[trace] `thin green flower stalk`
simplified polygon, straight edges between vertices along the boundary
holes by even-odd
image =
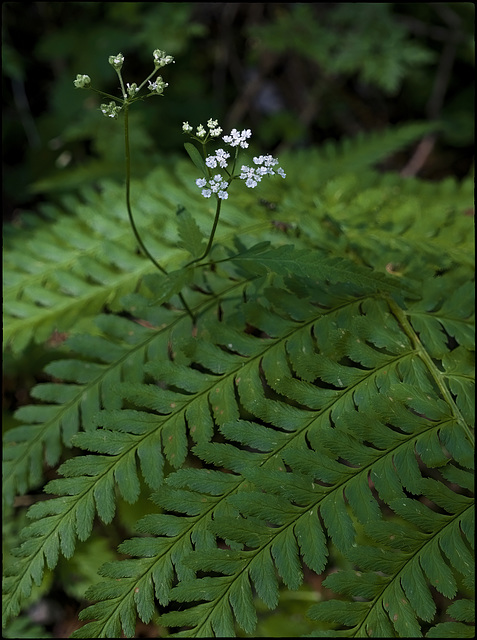
[[[109,57],[109,63],[115,70],[119,79],[122,97],[119,98],[98,90],[91,86],[91,80],[88,75],[78,74],[74,82],[75,88],[87,88],[111,100],[108,104],[101,104],[100,109],[105,117],[117,118],[121,111],[124,113],[124,134],[126,173],[126,206],[129,220],[136,239],[142,251],[160,272],[167,276],[168,272],[154,257],[147,248],[140,235],[135,222],[132,210],[130,197],[131,191],[131,160],[129,134],[129,108],[135,102],[154,95],[163,95],[163,91],[168,85],[159,74],[154,81],[150,80],[160,68],[174,62],[173,57],[166,55],[164,51],[157,49],[153,51],[154,69],[139,86],[135,83],[125,85],[123,80],[121,71],[124,61],[122,53]],[[181,292],[179,297],[184,307],[195,324],[195,318]],[[140,91],[148,83],[149,94],[143,96],[139,96]]]

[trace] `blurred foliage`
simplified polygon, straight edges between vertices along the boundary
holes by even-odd
[[[291,3],[7,2],[3,4],[3,77],[4,215],[11,217],[15,208],[30,204],[48,193],[71,190],[104,177],[123,180],[122,128],[98,114],[99,101],[90,93],[77,93],[72,82],[77,73],[88,73],[97,89],[116,94],[117,79],[108,63],[108,56],[120,51],[126,56],[125,81],[141,81],[151,68],[151,52],[158,47],[175,57],[177,63],[163,74],[169,83],[166,100],[146,101],[139,112],[132,112],[134,175],[141,176],[182,150],[181,121],[202,122],[212,116],[219,118],[228,126],[251,126],[257,143],[271,150],[319,144],[327,138],[340,138],[410,120],[440,119],[442,135],[420,175],[431,178],[466,175],[472,161],[473,127],[473,39],[474,5],[470,3]],[[397,169],[406,161],[398,158]]]

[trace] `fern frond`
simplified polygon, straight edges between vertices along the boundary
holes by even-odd
[[[448,607],[447,614],[455,620],[454,622],[446,622],[437,624],[427,632],[426,637],[435,638],[441,637],[444,638],[471,638],[475,636],[475,626],[471,624],[465,624],[466,622],[471,623],[475,623],[475,603],[469,599],[462,598],[456,601]]]
[[[134,381],[143,379],[142,367],[147,350],[151,348],[151,342],[161,343],[166,354],[168,337],[163,332],[158,332],[126,319],[106,314],[97,318],[96,325],[104,331],[105,336],[71,337],[66,343],[78,357],[51,362],[45,372],[65,382],[36,385],[31,395],[49,404],[22,406],[15,414],[16,419],[24,421],[24,425],[9,430],[4,437],[3,497],[10,504],[14,495],[24,493],[41,479],[43,458],[52,466],[58,462],[63,444],[71,448],[72,438],[78,431],[81,423],[84,429],[90,431],[93,427],[92,418],[101,406],[119,407],[118,400],[114,398],[113,386],[119,379]],[[167,323],[174,322],[176,316],[163,310],[162,321]]]
[[[180,584],[165,596],[153,572],[159,557],[150,539],[127,542],[121,549],[139,558],[142,576],[129,581],[104,613],[103,624],[135,588],[152,579],[161,602],[203,602],[185,610],[166,613],[161,621],[168,625],[193,627],[186,635],[232,634],[234,618],[246,632],[253,632],[254,611],[252,585],[268,606],[275,606],[278,585],[275,571],[291,589],[301,584],[300,555],[310,568],[320,574],[327,563],[327,536],[346,555],[352,547],[357,531],[348,509],[363,526],[376,527],[381,515],[379,498],[412,524],[412,515],[401,513],[396,505],[406,499],[404,490],[419,493],[426,486],[414,452],[429,466],[450,468],[446,433],[453,432],[456,440],[466,437],[447,402],[438,396],[433,370],[429,370],[402,325],[383,299],[371,297],[355,299],[337,286],[310,290],[311,301],[301,300],[297,319],[285,316],[282,307],[285,293],[268,292],[266,306],[253,301],[245,305],[245,319],[270,337],[265,341],[239,334],[220,323],[183,350],[200,371],[217,377],[209,390],[210,414],[226,441],[197,444],[193,452],[208,464],[234,473],[180,470],[169,476],[155,499],[166,512],[184,512],[186,518],[164,513],[156,528],[140,528],[168,545],[169,566],[163,575],[180,574]],[[384,573],[399,574],[400,559],[369,551]],[[416,631],[416,615],[433,616],[429,597],[423,596],[404,627]],[[128,565],[116,569],[104,568],[106,578],[127,577]],[[108,582],[88,592],[92,599],[102,598],[101,589],[108,589]],[[225,540],[231,550],[214,549],[214,538]],[[194,578],[190,571],[225,575],[221,577]],[[359,614],[376,616],[374,606],[361,606]],[[393,628],[390,619],[375,621],[380,629]],[[99,610],[95,604],[83,617],[95,616]],[[240,420],[223,418],[233,408]],[[403,587],[393,586],[390,592],[397,599]],[[230,595],[240,586],[241,602]],[[413,544],[423,544],[422,536],[414,535]],[[321,308],[309,303],[319,297]],[[180,540],[181,554],[172,550]],[[194,548],[189,560],[183,556]],[[461,463],[469,457],[456,456]],[[380,321],[366,322],[366,316]]]
[[[210,439],[213,427],[213,418],[203,419],[209,413],[207,394],[213,390],[215,411],[224,412],[228,402],[227,386],[221,399],[215,377],[197,373],[194,378],[189,369],[178,364],[172,369],[168,358],[190,337],[190,320],[187,315],[160,307],[148,307],[148,300],[141,301],[137,296],[133,298],[133,309],[146,307],[148,319],[160,328],[147,328],[133,321],[112,315],[99,316],[97,323],[104,333],[103,337],[71,336],[69,345],[81,359],[58,361],[49,365],[48,370],[73,384],[45,385],[39,385],[37,395],[58,401],[67,397],[70,411],[77,425],[80,413],[86,431],[74,436],[69,431],[67,445],[74,444],[101,455],[76,457],[59,467],[67,478],[49,483],[44,489],[62,496],[33,506],[29,513],[34,518],[46,519],[50,524],[45,530],[32,525],[24,532],[29,542],[22,544],[18,553],[22,560],[14,567],[15,576],[7,580],[7,594],[4,599],[8,616],[17,614],[22,600],[42,574],[46,558],[50,567],[55,566],[59,549],[67,557],[73,552],[77,535],[81,541],[89,536],[96,511],[104,522],[111,522],[115,512],[115,486],[126,500],[134,502],[138,495],[137,459],[147,484],[155,489],[162,483],[164,454],[169,464],[177,468],[185,458],[185,425],[196,442]],[[21,427],[8,431],[7,463],[4,467],[6,498],[11,499],[17,489],[28,485],[32,478],[28,474],[30,465],[41,465],[43,446],[53,462],[67,414],[62,405],[44,406],[47,422],[37,426],[38,438],[33,442],[27,438],[28,428]],[[207,293],[195,293],[196,310],[204,312],[211,306],[213,311],[223,291],[240,299],[248,285],[246,281],[220,279],[215,290],[211,283]],[[146,385],[135,387],[150,372],[159,380],[174,382],[181,393]],[[156,413],[120,410],[123,402],[130,399],[155,407]],[[36,416],[36,405],[21,411]],[[98,419],[94,417],[102,406],[105,410]],[[67,530],[69,537],[59,545],[58,534],[62,542]],[[161,418],[156,409],[164,411]],[[98,431],[98,424],[106,427]]]
[[[437,184],[429,184],[416,180],[403,180],[393,174],[380,175],[372,172],[365,176],[352,168],[337,167],[333,174],[333,160],[328,167],[320,164],[319,151],[315,151],[317,165],[298,153],[291,168],[295,187],[291,193],[281,192],[282,208],[287,212],[286,220],[295,223],[302,235],[308,236],[319,249],[336,255],[337,247],[341,255],[350,255],[363,264],[401,276],[423,279],[426,272],[430,281],[437,270],[444,271],[457,265],[474,266],[474,244],[471,219],[467,212],[472,208],[473,179],[467,179],[459,183],[450,179]],[[309,193],[306,186],[310,182],[319,186],[319,192]]]
[[[469,579],[473,570],[473,560],[467,545],[473,543],[468,539],[463,539],[461,532],[473,518],[473,500],[452,491],[439,482],[423,478],[423,486],[432,482],[435,494],[445,495],[448,514],[438,514],[418,501],[405,498],[392,501],[391,508],[409,523],[405,525],[388,522],[374,523],[365,528],[367,535],[378,544],[378,548],[362,546],[358,549],[350,550],[348,556],[359,569],[355,571],[339,572],[328,577],[324,584],[335,591],[354,598],[364,598],[369,601],[353,622],[334,606],[334,601],[323,602],[313,606],[308,614],[312,619],[337,623],[354,628],[352,635],[361,635],[360,630],[366,635],[375,635],[377,629],[393,628],[399,637],[422,637],[419,619],[430,622],[437,610],[430,589],[430,584],[448,598],[454,598],[457,592],[457,570],[465,580]],[[449,565],[445,562],[444,557],[449,558]]]
[[[10,299],[32,315],[31,328],[12,319],[13,345],[20,351],[33,332],[43,341],[66,304],[76,312],[98,291],[98,309],[107,303],[134,319],[107,314],[98,317],[99,336],[72,335],[68,341],[72,357],[49,364],[46,372],[60,381],[38,385],[32,393],[40,402],[17,413],[26,424],[6,433],[6,500],[40,482],[43,460],[56,465],[64,446],[83,450],[60,466],[61,477],[44,488],[58,496],[31,507],[31,521],[5,582],[5,617],[15,616],[46,566],[54,568],[60,554],[70,557],[77,542],[89,537],[97,513],[105,523],[113,520],[118,495],[132,503],[138,499],[141,478],[162,512],[146,516],[137,523],[138,537],[121,544],[120,551],[131,558],[103,566],[104,582],[89,589],[88,597],[95,602],[81,616],[89,621],[74,637],[133,636],[136,616],[150,621],[157,601],[168,609],[162,623],[183,629],[182,636],[234,635],[236,623],[249,634],[256,625],[254,593],[271,609],[277,606],[280,582],[295,590],[303,581],[303,564],[318,574],[327,570],[329,545],[363,570],[357,580],[347,573],[328,580],[344,596],[365,601],[328,604],[316,616],[346,628],[336,634],[420,635],[422,619],[432,625],[435,607],[430,586],[441,585],[447,597],[468,597],[467,571],[472,533],[470,510],[473,398],[473,318],[468,219],[457,215],[469,198],[468,185],[436,188],[439,214],[412,217],[405,198],[427,188],[417,181],[399,182],[364,169],[358,182],[345,173],[336,178],[325,172],[343,161],[339,147],[335,154],[299,153],[292,167],[299,188],[276,185],[263,195],[282,199],[277,216],[295,226],[294,246],[283,245],[284,234],[248,191],[226,210],[215,267],[184,273],[178,268],[192,248],[190,221],[175,222],[176,204],[191,208],[201,229],[208,229],[213,213],[197,201],[190,169],[171,178],[160,170],[144,183],[140,225],[151,232],[147,246],[175,272],[170,285],[139,256],[131,257],[118,189],[116,211],[97,216],[95,195],[71,222],[73,245],[69,244],[66,225],[53,210],[51,231],[38,224],[30,234],[38,258],[57,245],[54,270],[41,263],[24,268],[17,250],[11,250]],[[189,318],[168,301],[182,287],[198,321],[192,338]],[[371,138],[355,141],[358,156],[369,142],[371,163],[380,155]],[[353,555],[353,544],[365,531],[369,541],[365,553]],[[413,136],[403,130],[388,142],[391,147]],[[109,262],[107,234],[120,249]],[[376,228],[362,236],[371,215],[376,215]],[[252,244],[277,239],[278,247]],[[246,231],[243,243],[235,238],[237,229]],[[49,305],[45,317],[39,301]],[[184,248],[174,250],[179,236]]]

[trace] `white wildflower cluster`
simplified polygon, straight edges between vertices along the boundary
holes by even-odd
[[[240,133],[237,129],[233,129],[229,135],[222,138],[226,143],[233,147],[239,146],[239,144],[241,148],[246,148],[250,145],[245,141],[251,137],[251,129],[243,130]]]
[[[208,169],[224,169],[229,178],[225,179],[219,173],[210,179],[200,178],[196,180],[196,184],[202,191],[203,197],[210,198],[214,193],[218,199],[228,199],[227,188],[234,178],[244,180],[247,187],[255,188],[265,175],[273,175],[278,174],[283,178],[287,177],[282,167],[276,167],[278,160],[270,155],[262,155],[253,157],[253,162],[256,166],[250,167],[242,165],[240,175],[233,175],[235,168],[235,159],[231,170],[227,169],[230,153],[221,148],[205,158],[205,164]],[[251,129],[245,129],[240,132],[234,128],[230,134],[222,137],[223,141],[232,147],[246,148],[250,145],[247,141],[251,136]],[[208,134],[203,124],[198,126],[195,137],[204,144],[209,137],[219,135],[222,131],[216,120],[210,119],[207,123],[209,130]],[[192,135],[193,128],[188,122],[184,122],[182,128],[184,132]],[[237,148],[234,155],[236,160],[238,150]]]
[[[100,107],[101,112],[107,117],[116,118],[121,110],[121,107],[116,104],[116,103],[112,101],[108,104],[110,105],[102,104]]]
[[[153,82],[149,81],[148,87],[149,91],[150,91],[159,95],[162,95],[164,90],[168,85],[168,83],[164,82],[162,76],[158,76],[156,80]]]
[[[228,197],[227,186],[228,188],[228,183],[220,174],[214,175],[214,177],[207,181],[205,178],[200,178],[196,180],[196,185],[200,188],[202,188],[202,196],[206,198],[211,197],[212,193],[215,193],[219,199],[227,199]]]
[[[227,164],[227,160],[231,155],[222,149],[217,149],[214,155],[210,155],[206,158],[205,163],[209,168],[215,168],[218,166],[222,168],[226,168],[228,163]]]
[[[259,166],[255,167],[250,167],[242,165],[241,170],[240,179],[244,180],[247,187],[252,188],[256,187],[264,175],[275,175],[276,172],[278,174],[283,178],[287,177],[284,171],[281,167],[277,167],[276,171],[271,168],[277,164],[278,164],[278,160],[269,155],[265,156],[261,155],[253,158],[253,163]]]
[[[87,75],[81,74],[77,74],[76,78],[74,81],[74,86],[77,88],[87,88],[91,85],[91,80],[89,76]]]
[[[163,67],[171,63],[176,63],[171,55],[166,55],[165,51],[160,50],[156,48],[153,53],[154,64],[156,69]]]
[[[115,69],[118,71],[122,68],[124,61],[124,57],[121,52],[115,56],[109,56],[109,64]]]

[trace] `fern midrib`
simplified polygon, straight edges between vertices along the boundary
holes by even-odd
[[[398,581],[409,603],[409,598],[406,593],[400,582],[401,575],[405,572],[406,566],[416,558],[420,556],[423,550],[435,540],[442,536],[445,529],[453,524],[455,520],[460,519],[468,510],[472,510],[472,515],[474,507],[473,504],[465,507],[457,513],[450,515],[448,521],[438,530],[429,534],[429,538],[423,542],[420,546],[413,551],[409,558],[404,561],[399,571],[394,574],[387,585],[382,588],[381,592],[369,601],[371,605],[368,612],[365,617],[357,627],[354,636],[358,635],[359,630],[365,627],[366,621],[371,614],[375,606],[379,606],[379,602],[384,599],[386,592],[392,589],[393,585]],[[364,635],[367,636],[369,634],[364,629]],[[421,572],[425,573],[421,566]],[[387,615],[387,611],[383,608]],[[394,599],[390,598],[391,602]],[[404,552],[400,550],[403,554]],[[416,612],[416,617],[418,617]]]
[[[406,314],[393,300],[389,298],[388,303],[393,314],[414,346],[417,354],[424,363],[434,380],[447,404],[451,409],[457,423],[462,427],[468,438],[470,443],[474,446],[474,435],[461,413],[453,398],[451,393],[444,381],[445,374],[438,369],[417,335],[408,319]]]
[[[130,454],[132,448],[128,448],[123,454],[119,454],[111,467],[110,467],[98,476],[93,476],[94,480],[90,486],[80,494],[76,494],[77,499],[73,505],[65,513],[57,514],[52,517],[57,517],[58,521],[52,533],[43,539],[39,549],[34,555],[29,563],[28,561],[29,557],[24,557],[25,561],[25,567],[21,574],[16,574],[12,577],[18,578],[16,588],[9,593],[12,600],[20,588],[22,579],[28,571],[30,565],[41,552],[43,547],[48,541],[52,535],[56,535],[56,531],[63,521],[70,513],[89,492],[94,491],[97,482],[104,476],[109,473],[114,473],[114,468],[121,460],[121,458]],[[188,319],[187,314],[182,314],[165,327],[163,329],[159,329],[146,340],[141,341],[141,344],[135,346],[120,358],[121,365],[130,354],[138,349],[143,349],[150,341],[156,339],[163,331],[169,333],[173,326],[184,319]],[[110,370],[118,365],[117,359],[111,366],[107,366],[100,375],[95,378],[94,385],[88,384],[90,387],[100,383]],[[206,308],[216,306],[216,297],[220,298],[223,294],[222,290],[218,296],[214,295],[212,300],[207,300],[198,304],[197,309],[203,304]],[[225,289],[229,292],[244,285],[244,281],[236,281]],[[25,457],[30,449],[30,441],[26,450],[22,455],[21,460]],[[44,433],[44,429],[34,438],[41,441],[40,433]],[[79,401],[84,392],[84,386],[78,396]],[[154,434],[154,431],[144,436],[144,439]],[[67,404],[70,405],[75,404],[73,400]],[[137,449],[139,443],[133,448]]]
[[[239,372],[243,373],[245,368],[253,368],[258,360],[262,359],[265,353],[270,349],[281,347],[291,335],[292,335],[298,330],[304,330],[316,322],[317,318],[313,317],[312,319],[302,322],[298,328],[294,327],[284,336],[277,340],[274,340],[272,344],[265,343],[265,348],[255,355],[249,357],[248,361],[244,366],[239,365],[228,372],[222,379],[233,378]],[[214,505],[204,513],[200,514],[193,526],[176,537],[179,539],[188,534],[191,528],[193,528],[196,524],[209,516],[209,512],[217,508],[223,500],[225,503],[229,495],[234,494],[240,491],[241,486],[251,484],[244,478],[238,478],[235,486],[220,497]],[[274,459],[279,451],[292,446],[295,439],[300,437],[310,426],[317,418],[313,417],[309,422],[300,429],[295,432],[287,443],[277,449],[276,448],[267,456],[263,453],[263,459],[260,466],[265,466],[269,461]],[[356,385],[362,383],[362,379],[360,382],[346,388],[338,400],[331,401],[329,405],[321,410],[318,419],[322,419],[324,415],[332,409],[335,402],[342,401],[343,396],[348,393],[352,393]],[[181,412],[185,411],[189,403],[192,402],[201,395],[208,395],[211,389],[218,384],[214,381],[207,389],[195,394],[187,404],[181,407]],[[334,307],[325,313],[320,314],[319,318],[334,312],[338,309],[346,308],[347,306],[357,304],[355,299]],[[347,479],[330,487],[326,497],[337,491],[341,490],[351,480]],[[312,506],[308,505],[301,508],[304,514],[312,508],[316,508],[324,498],[320,497]],[[375,369],[369,374],[369,378],[373,377],[381,370],[390,366],[390,361]],[[253,560],[256,555],[272,544],[272,540],[266,545],[254,551],[253,557],[247,562],[247,566]],[[411,352],[396,357],[391,361],[395,362],[413,356],[415,352]],[[233,580],[227,588],[227,590],[212,602],[218,602],[224,598],[233,584]],[[367,474],[368,468],[372,467],[373,462],[359,471]],[[288,524],[276,529],[277,533],[291,525]],[[154,565],[144,573],[143,576],[152,571]],[[127,598],[131,590],[122,597],[122,600]],[[144,437],[144,439],[153,435],[154,431]],[[408,443],[399,443],[398,448],[407,444]],[[390,452],[386,450],[386,455]],[[137,581],[132,588],[137,585]]]
[[[29,439],[25,448],[20,456],[8,462],[13,468],[13,473],[9,474],[5,482],[13,482],[16,477],[15,472],[16,464],[29,458],[32,450],[37,444],[41,445],[44,441],[49,429],[57,428],[57,425],[63,415],[69,410],[76,407],[79,409],[79,404],[85,392],[101,385],[101,383],[108,375],[112,371],[118,367],[122,368],[126,361],[138,351],[146,348],[154,340],[160,338],[162,333],[169,333],[175,325],[183,320],[188,320],[188,316],[185,313],[170,322],[166,327],[159,328],[139,344],[131,346],[124,355],[110,364],[105,364],[103,371],[91,381],[81,386],[76,397],[61,405],[58,405],[58,413],[52,418],[44,423],[44,428],[38,431],[34,437]],[[199,302],[194,308],[194,311],[203,308],[204,313],[213,307],[217,304],[217,300],[228,294],[235,289],[239,288],[256,279],[252,277],[245,280],[234,282],[229,286],[204,301]]]
[[[235,488],[222,495],[217,497],[216,503],[211,505],[208,510],[196,516],[188,516],[193,523],[185,530],[172,538],[168,536],[162,536],[163,540],[165,537],[169,542],[169,548],[160,555],[152,558],[152,563],[139,577],[135,578],[130,588],[115,599],[122,602],[133,594],[140,583],[150,575],[153,582],[152,573],[157,563],[166,555],[171,555],[175,546],[181,544],[182,539],[190,535],[197,523],[202,521],[213,514],[213,511],[222,500],[226,500],[230,494],[235,493]],[[102,625],[103,629],[109,621],[114,619],[117,614],[117,609],[105,619],[98,620]],[[146,560],[149,558],[140,558]]]
[[[376,464],[380,460],[388,456],[392,457],[399,449],[408,447],[409,441],[417,438],[428,431],[432,431],[436,429],[436,425],[432,424],[428,429],[423,429],[417,434],[413,433],[403,442],[399,442],[396,446],[387,448],[385,452],[380,456],[365,466],[360,465],[359,470],[350,478],[346,478],[342,481],[334,483],[331,487],[321,487],[328,492],[312,503],[308,503],[304,506],[294,504],[294,508],[303,512],[291,521],[293,522],[269,529],[273,533],[274,537],[291,526],[295,526],[298,520],[304,515],[314,510],[318,513],[321,502],[325,500],[337,492],[341,493],[347,486],[350,482],[359,482],[360,476],[364,476],[367,483],[368,479],[368,472],[371,471]],[[244,561],[242,572],[246,570],[253,561],[255,557],[268,549],[271,554],[271,547],[273,544],[274,538],[265,544],[255,549],[249,549],[250,558]],[[260,466],[264,467],[270,459],[276,456],[277,452],[292,445],[294,437],[299,437],[310,425],[308,424],[294,434],[291,439],[286,445],[274,450],[267,459],[263,460]],[[226,501],[230,493],[236,493],[240,490],[240,486],[250,484],[247,478],[237,481],[237,485],[233,492],[229,491],[227,495],[221,496],[214,507],[215,509],[222,499]],[[210,603],[217,603],[227,597],[228,592],[231,588],[235,580],[241,578],[241,572],[229,584],[222,594]],[[203,622],[195,627],[199,630],[204,626],[210,613]],[[381,596],[377,596],[371,601],[376,604]],[[404,569],[404,566],[396,576],[396,580]],[[384,594],[389,585],[382,590]],[[406,355],[407,356],[413,356],[414,352]],[[323,412],[330,411],[327,407]],[[342,393],[347,393],[348,389]],[[463,510],[458,516],[465,511]]]

